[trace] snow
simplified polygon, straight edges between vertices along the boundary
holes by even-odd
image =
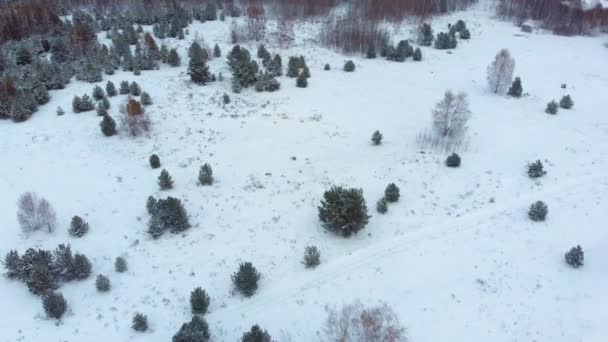
[[[327,305],[341,305],[359,298],[365,303],[387,302],[397,311],[412,341],[605,341],[608,333],[603,317],[608,316],[606,202],[608,198],[608,119],[603,111],[608,80],[606,37],[561,37],[542,32],[523,34],[511,23],[492,20],[484,10],[471,10],[433,19],[434,32],[462,17],[473,36],[450,53],[423,47],[423,61],[399,63],[341,55],[314,44],[315,24],[297,25],[297,43],[290,49],[267,46],[272,53],[280,52],[286,67],[288,56],[303,53],[313,74],[306,89],[295,88],[295,79],[280,77],[281,90],[275,93],[257,93],[252,89],[232,95],[225,56],[229,49],[229,21],[190,25],[188,40],[198,32],[211,47],[218,42],[223,57],[210,62],[211,72],[222,72],[226,80],[205,86],[191,85],[186,74],[186,50],[191,41],[166,40],[170,46],[179,46],[183,66],[134,75],[121,72],[105,78],[118,86],[121,80],[137,81],[155,103],[146,109],[154,124],[149,137],[103,137],[95,113],[71,113],[72,96],[91,92],[94,85],[73,81],[63,90],[51,92],[52,100],[23,125],[0,121],[0,192],[0,225],[4,230],[0,253],[32,247],[52,249],[64,241],[90,257],[94,274],[85,281],[64,284],[61,289],[69,304],[69,312],[59,324],[45,318],[40,301],[21,282],[0,278],[3,301],[1,341],[167,341],[190,316],[189,293],[199,285],[212,297],[207,318],[215,341],[235,341],[252,325],[258,323],[280,341],[288,333],[293,341],[318,341]],[[431,126],[431,111],[446,89],[468,92],[472,114],[460,169],[446,168],[443,163],[448,153],[419,150],[415,136]],[[316,208],[324,192],[332,183],[362,188],[372,217],[366,229],[348,240],[325,232],[318,221]],[[183,235],[166,234],[156,241],[147,236],[145,203],[148,195],[181,197],[194,226]],[[22,234],[16,220],[16,199],[27,190],[48,198],[58,214],[58,229],[53,233]],[[515,74],[521,77],[526,96],[518,100],[491,94],[486,85],[486,68],[500,48],[507,48],[516,61]],[[258,293],[249,299],[233,293],[230,278],[242,261],[251,261],[263,275]],[[375,204],[391,181],[401,187],[401,199],[384,216],[375,213]],[[156,182],[160,170],[149,169],[148,156],[156,152],[176,183],[171,191],[159,191]],[[528,205],[539,199],[549,204],[548,221],[536,224],[526,217]],[[90,232],[81,239],[71,238],[66,230],[73,215],[82,215],[90,224]],[[563,254],[578,243],[584,248],[585,266],[575,271],[565,264]],[[553,116],[544,113],[545,103],[570,93],[576,105]],[[323,263],[310,271],[301,264],[305,245],[318,245]],[[216,183],[209,188],[196,185],[199,167],[207,161],[213,167]],[[538,180],[527,178],[525,164],[541,158],[549,174]],[[135,311],[148,315],[151,331],[139,335],[129,327]],[[113,289],[104,295],[95,291],[96,274],[108,274]],[[115,273],[113,263],[116,256],[125,256],[130,266],[126,274]],[[124,96],[111,97],[110,115],[116,117]],[[381,146],[371,146],[370,136],[377,128],[385,137]],[[353,74],[340,70],[346,59],[353,59],[358,67]],[[395,39],[411,37],[412,26],[402,24]],[[229,92],[233,103],[223,107],[220,96]],[[58,105],[66,110],[65,116],[55,116]],[[331,63],[332,71],[322,71],[324,63]],[[255,56],[254,43],[247,46]]]

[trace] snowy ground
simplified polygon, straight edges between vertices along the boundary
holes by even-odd
[[[269,45],[270,52],[281,52],[285,66],[289,55],[304,54],[312,74],[308,89],[295,88],[295,80],[282,77],[279,93],[257,93],[252,89],[232,95],[232,105],[221,106],[221,94],[231,92],[229,79],[206,86],[191,85],[185,72],[186,65],[135,75],[118,72],[107,81],[136,80],[155,102],[148,110],[154,125],[149,138],[103,137],[95,113],[71,113],[72,96],[91,92],[92,85],[74,81],[64,90],[51,92],[52,100],[23,125],[0,121],[0,193],[0,226],[4,229],[0,252],[31,247],[52,248],[65,241],[92,259],[94,277],[61,286],[71,310],[58,326],[45,318],[39,298],[30,294],[24,284],[1,277],[2,304],[0,341],[167,341],[189,317],[189,292],[198,285],[206,289],[212,300],[208,319],[215,341],[234,341],[253,324],[258,323],[280,341],[287,331],[293,341],[314,341],[325,317],[325,305],[343,304],[359,298],[365,303],[388,302],[398,313],[412,341],[605,341],[608,333],[604,318],[608,316],[608,232],[605,227],[608,196],[608,121],[605,96],[608,85],[608,50],[602,45],[606,37],[560,37],[540,32],[522,34],[513,24],[487,19],[488,13],[475,10],[433,20],[435,30],[456,19],[465,19],[473,37],[451,53],[423,47],[424,61],[400,63],[355,58],[356,73],[340,71],[346,57],[319,47],[303,37],[288,51]],[[446,89],[468,92],[473,115],[469,125],[469,143],[459,170],[444,167],[445,153],[419,150],[415,136],[431,126],[430,111]],[[366,229],[350,240],[327,234],[318,222],[316,208],[324,190],[334,183],[362,188],[372,217]],[[147,236],[145,202],[148,195],[183,198],[193,227],[182,236],[166,235],[155,241]],[[50,200],[58,213],[58,230],[24,237],[15,219],[16,199],[24,191],[34,191]],[[518,100],[492,95],[486,90],[485,69],[500,48],[508,48],[517,61],[516,75],[521,76],[526,96]],[[263,275],[258,293],[249,300],[232,293],[230,277],[241,261],[252,261]],[[189,39],[198,31],[209,45],[219,43],[224,55],[229,49],[229,24],[219,22],[191,25]],[[375,203],[390,181],[401,187],[401,198],[384,217],[375,213]],[[148,156],[156,152],[175,181],[175,189],[161,193],[155,181],[160,171],[149,169]],[[547,101],[570,93],[576,106],[553,117],[543,112]],[[577,271],[565,266],[562,253],[579,243],[585,251],[585,266]],[[322,265],[307,271],[300,263],[305,245],[316,244],[322,252]],[[534,224],[526,218],[528,205],[542,199],[549,205],[548,221]],[[66,230],[73,215],[82,215],[90,224],[90,232],[82,239],[71,238]],[[212,164],[217,181],[212,187],[196,186],[198,170],[203,162]],[[148,315],[152,332],[138,334],[130,329],[131,317],[137,310]],[[525,175],[525,163],[540,158],[549,172],[537,182]],[[108,273],[114,288],[105,295],[94,290],[95,275]],[[115,274],[112,260],[123,254],[131,266],[127,274]],[[210,62],[211,71],[229,75],[224,57]],[[378,128],[386,139],[380,147],[370,146],[369,137]],[[397,38],[411,37],[412,26],[397,27]],[[124,95],[113,98],[110,114],[116,116]],[[168,41],[170,45],[179,44],[182,58],[190,41]],[[60,118],[54,113],[59,105],[68,112]],[[303,34],[314,27],[307,25],[296,30]],[[331,63],[333,71],[322,71],[324,63]]]

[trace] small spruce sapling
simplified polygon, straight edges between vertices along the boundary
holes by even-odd
[[[148,323],[147,316],[143,314],[139,313],[136,313],[133,318],[132,321],[132,329],[138,332],[143,332],[147,331],[148,327]]]
[[[130,87],[128,81],[123,81],[120,83],[119,92],[120,94],[124,95],[129,94],[130,90]]]
[[[567,264],[574,268],[578,268],[584,265],[584,253],[580,245],[575,246],[577,247],[573,247],[566,253],[565,254],[565,260]]]
[[[213,172],[211,166],[207,163],[206,163],[200,168],[198,178],[200,184],[203,185],[212,185],[214,180],[213,176]]]
[[[313,268],[319,265],[320,263],[320,252],[316,246],[306,246],[304,256],[303,263],[306,267],[307,268]]]
[[[258,287],[258,282],[261,277],[261,275],[252,264],[251,262],[246,262],[240,264],[237,272],[232,275],[232,280],[236,290],[247,297],[252,296],[256,291]]]
[[[561,108],[565,109],[569,109],[573,107],[574,104],[570,96],[571,95],[566,95],[562,97],[559,104]]]
[[[370,59],[374,59],[377,58],[377,53],[375,47],[372,45],[371,45],[366,52],[366,58]]]
[[[372,135],[371,140],[374,146],[375,145],[379,145],[381,144],[383,139],[383,135],[379,132],[381,131],[376,130]]]
[[[331,70],[331,66],[329,64],[325,64],[324,66],[324,70],[326,71],[330,71]]]
[[[123,257],[117,257],[115,260],[114,267],[115,265],[115,271],[119,273],[123,273],[127,271],[128,267],[128,265],[126,259]]]
[[[351,60],[347,60],[349,61],[345,62],[343,69],[346,72],[354,72],[356,67],[355,66],[354,62]]]
[[[145,91],[141,93],[141,104],[145,106],[151,105],[152,104],[152,100],[150,95],[146,92]]]
[[[66,311],[67,307],[67,303],[65,299],[61,293],[50,292],[44,296],[42,301],[44,310],[48,318],[60,319]]]
[[[382,198],[378,200],[376,204],[376,208],[377,212],[381,214],[385,214],[388,210],[388,202],[385,197],[382,197]]]
[[[225,93],[222,98],[224,105],[226,105],[230,103],[231,101],[231,99],[229,95]]]
[[[414,51],[413,56],[413,60],[416,61],[421,61],[422,59],[422,54],[421,49],[417,47]]]
[[[269,333],[265,330],[264,330],[257,325],[253,325],[249,331],[245,332],[242,336],[240,341],[243,342],[272,342],[272,339]]]
[[[155,169],[160,167],[160,160],[158,155],[156,154],[152,154],[149,158],[149,163],[152,169]]]
[[[137,82],[132,82],[129,86],[129,91],[131,95],[136,96],[140,96],[141,92],[141,89]]]
[[[461,159],[459,155],[455,153],[452,153],[451,155],[447,157],[446,162],[446,166],[451,167],[459,167],[461,163]]]
[[[158,178],[158,184],[161,190],[165,190],[172,189],[173,187],[173,182],[172,178],[168,172],[168,171],[164,170],[164,168]]]
[[[552,100],[547,105],[546,110],[545,108],[545,113],[554,115],[557,113],[558,109],[558,105],[556,101]]]
[[[117,91],[114,84],[110,81],[109,80],[106,84],[106,92],[107,96],[112,97],[117,95]]]
[[[210,302],[210,298],[206,292],[201,287],[197,287],[192,291],[190,296],[191,312],[194,314],[203,314],[207,313]]]
[[[547,173],[546,172],[542,163],[540,160],[535,161],[535,162],[528,164],[528,174],[530,178],[538,178],[543,176]]]
[[[58,107],[57,110],[56,114],[59,116],[61,116],[65,114],[65,111],[61,108],[63,107]]]
[[[531,220],[536,222],[545,220],[548,212],[548,207],[545,203],[541,201],[537,201],[531,205],[528,214],[528,216]]]
[[[89,230],[89,226],[87,222],[79,216],[74,216],[71,221],[70,227],[69,230],[70,235],[71,235],[75,237],[81,237],[85,235],[88,231]]]
[[[398,187],[393,183],[391,183],[386,187],[385,192],[385,194],[384,198],[389,202],[393,203],[398,201],[400,196],[400,191]]]
[[[307,78],[303,72],[299,74],[296,80],[296,86],[299,88],[305,88],[308,86],[308,82]]]
[[[96,86],[93,88],[92,97],[97,101],[98,101],[102,99],[105,95],[103,90],[100,86]]]
[[[116,126],[116,122],[115,121],[111,116],[106,113],[103,117],[101,122],[100,123],[100,128],[102,132],[105,136],[112,136],[116,134],[117,134]]]
[[[521,79],[518,77],[516,77],[511,86],[508,90],[507,94],[510,96],[518,98],[521,97],[523,89],[522,88]]]
[[[99,292],[107,292],[111,289],[110,281],[108,277],[104,275],[98,275],[96,279],[96,287]]]

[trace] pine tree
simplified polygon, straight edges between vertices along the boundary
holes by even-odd
[[[110,107],[110,103],[107,97],[105,96],[101,99],[100,103],[102,103],[105,107],[107,109],[111,108]]]
[[[346,72],[351,72],[355,71],[355,65],[353,61],[351,60],[347,60],[349,61],[345,62],[343,70]]]
[[[385,197],[383,197],[377,201],[376,206],[377,212],[381,214],[385,214],[388,210],[388,202]]]
[[[172,337],[172,342],[209,342],[210,338],[208,323],[203,319],[199,316],[193,316],[190,322],[184,323],[177,333]]]
[[[559,104],[560,104],[560,107],[564,109],[568,109],[572,108],[574,104],[570,96],[571,95],[566,95],[562,97]]]
[[[85,255],[76,253],[74,256],[73,275],[74,279],[81,280],[88,278],[91,272],[92,267],[90,262]]]
[[[97,106],[97,110],[96,111],[98,116],[102,116],[102,117],[108,114],[107,108],[106,107],[103,102],[99,102]]]
[[[106,84],[106,92],[107,96],[112,97],[117,95],[117,91],[114,84],[110,81],[109,80]]]
[[[257,56],[260,59],[265,60],[269,60],[271,57],[270,53],[268,51],[263,44],[258,45]]]
[[[230,103],[231,101],[230,96],[228,94],[224,94],[222,98],[224,104],[226,105]]]
[[[158,183],[161,190],[165,190],[172,189],[173,187],[173,182],[172,178],[168,172],[169,171],[163,170],[162,170],[160,175],[158,178]]]
[[[84,112],[91,111],[95,109],[95,106],[92,100],[89,96],[85,94],[80,99],[79,108],[79,112]]]
[[[173,233],[179,233],[184,231],[190,227],[187,213],[180,200],[169,196],[167,199],[159,199],[154,207],[154,209],[151,213],[151,217],[148,223],[148,231],[153,238],[158,238],[165,230],[169,230]]]
[[[148,93],[144,91],[141,95],[141,104],[145,106],[151,105],[152,103],[152,101],[151,97]]]
[[[196,42],[191,45],[190,51],[190,60],[188,68],[188,73],[191,79],[194,83],[203,85],[209,82],[211,78],[208,67],[205,60],[203,50]]]
[[[419,27],[418,32],[418,36],[417,40],[419,45],[426,46],[431,46],[434,39],[433,31],[429,23],[424,23]]]
[[[82,101],[80,97],[78,96],[74,96],[72,103],[73,112],[75,113],[79,113],[81,109],[82,104],[81,106]]]
[[[58,107],[57,110],[56,114],[59,116],[61,116],[65,114],[64,110],[60,107]]]
[[[217,58],[221,57],[221,51],[218,45],[216,44],[215,44],[213,52],[214,57]]]
[[[149,163],[152,169],[155,169],[160,167],[160,159],[158,155],[156,154],[152,154],[149,159]]]
[[[137,82],[132,82],[129,86],[129,91],[131,95],[136,96],[140,96],[141,92],[141,89]]]
[[[288,65],[288,69],[286,75],[286,76],[291,77],[293,78],[299,76],[300,62],[297,56],[292,56],[289,58]]]
[[[252,296],[257,290],[258,286],[258,282],[261,277],[261,275],[252,264],[251,262],[246,262],[240,264],[237,272],[232,275],[232,280],[236,290],[247,297]]]
[[[111,289],[110,281],[108,277],[104,275],[98,275],[96,279],[96,287],[99,292],[107,292]]]
[[[324,69],[326,71],[332,70],[331,69],[331,68],[329,64],[325,64]]]
[[[200,184],[203,185],[209,185],[213,184],[214,179],[213,178],[213,172],[211,167],[208,163],[204,163],[206,164],[202,165],[199,171],[198,179]]]
[[[383,137],[383,135],[379,132],[381,131],[376,130],[372,135],[371,140],[374,145],[379,145],[382,143]]]
[[[540,160],[536,160],[538,161],[528,164],[528,174],[530,178],[538,178],[543,176],[547,173],[546,172],[542,163]]]
[[[158,212],[153,212],[148,222],[148,229],[147,231],[153,239],[156,239],[160,237],[164,232],[164,227],[160,217],[157,213]]]
[[[446,162],[446,166],[451,167],[459,167],[461,163],[461,159],[459,155],[455,153],[452,153],[451,155],[447,157]]]
[[[303,263],[306,267],[307,268],[313,268],[319,265],[320,263],[320,252],[316,246],[306,246],[304,256]]]
[[[466,28],[460,32],[460,38],[466,40],[470,39],[471,36],[470,33],[469,29],[466,29]]]
[[[61,293],[51,292],[44,296],[43,301],[43,307],[47,317],[56,319],[60,319],[63,315],[67,309],[67,303],[65,299]]]
[[[335,186],[328,190],[324,194],[324,198],[321,202],[321,206],[318,207],[319,213],[319,218],[325,229],[342,235],[346,237],[356,233],[365,227],[368,222],[367,208],[363,196],[362,190],[353,188],[347,189],[339,186]]]
[[[147,331],[148,327],[148,323],[147,316],[143,314],[139,313],[136,313],[133,318],[132,321],[132,329],[138,332],[143,332]]]
[[[130,87],[128,81],[122,81],[120,84],[119,93],[124,95],[129,94],[130,91]]]
[[[21,66],[26,65],[32,63],[32,56],[30,52],[25,46],[21,46],[16,52],[16,58],[15,62],[16,64]]]
[[[523,89],[522,88],[521,79],[518,77],[516,77],[511,86],[508,90],[507,94],[510,96],[518,98],[521,97]]]
[[[241,338],[241,342],[272,342],[271,336],[270,335],[266,330],[262,330],[258,325],[253,325],[250,330],[250,331],[244,333],[242,337]]]
[[[267,65],[267,69],[271,76],[276,77],[282,76],[282,58],[277,53]]]
[[[303,72],[297,77],[296,82],[296,86],[300,88],[305,88],[308,86],[308,82],[307,78]]]
[[[79,216],[74,216],[71,221],[70,227],[69,231],[70,235],[77,237],[81,237],[83,236],[88,232],[89,226],[87,222]]]
[[[128,267],[126,259],[123,257],[117,257],[115,260],[114,267],[115,265],[115,271],[119,273],[123,273],[126,272]]]
[[[420,48],[417,47],[414,51],[413,56],[413,60],[416,61],[421,61],[422,59],[422,53],[420,49]]]
[[[545,203],[541,201],[537,201],[531,205],[528,214],[529,218],[533,221],[544,221],[548,212],[548,208],[546,204]]]
[[[386,187],[385,191],[385,195],[384,198],[389,202],[397,202],[399,199],[400,195],[400,191],[398,187],[393,183],[391,183]]]
[[[201,287],[197,287],[192,291],[190,296],[191,312],[194,314],[206,314],[210,303],[210,299],[207,293]]]
[[[103,89],[99,86],[95,86],[93,89],[92,95],[95,100],[98,101],[102,99],[105,95]]]
[[[578,268],[584,265],[584,253],[580,245],[576,245],[578,246],[572,248],[566,253],[565,254],[565,260],[567,264],[574,268]]]
[[[375,48],[374,45],[370,45],[367,51],[366,52],[366,58],[371,59],[375,59],[377,57],[377,53]]]
[[[102,133],[106,136],[112,136],[117,134],[116,126],[116,122],[115,121],[111,116],[106,113],[103,117],[102,121],[100,123],[100,128]]]
[[[173,67],[176,67],[180,66],[181,62],[179,55],[176,49],[171,49],[168,56],[168,64]]]
[[[552,100],[547,105],[546,110],[545,108],[545,113],[555,115],[557,112],[559,107],[556,101]]]

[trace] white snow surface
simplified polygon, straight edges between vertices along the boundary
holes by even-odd
[[[295,79],[280,77],[281,90],[275,93],[256,93],[252,88],[232,95],[225,57],[230,48],[228,22],[193,23],[186,41],[166,40],[169,46],[179,46],[183,66],[143,72],[141,76],[121,72],[106,78],[118,85],[121,80],[137,81],[155,103],[146,109],[154,124],[149,137],[102,136],[95,112],[75,114],[70,110],[73,96],[91,92],[93,85],[73,80],[64,90],[50,92],[53,99],[24,124],[0,121],[0,219],[2,256],[12,248],[22,253],[29,247],[53,249],[61,242],[90,257],[94,271],[88,280],[61,285],[70,309],[60,322],[45,318],[40,299],[18,281],[0,277],[2,300],[0,341],[169,341],[184,321],[190,320],[189,293],[196,286],[204,287],[211,297],[210,312],[206,315],[215,341],[236,341],[252,324],[259,324],[279,341],[319,341],[327,306],[347,304],[358,298],[370,306],[384,300],[397,311],[411,341],[606,341],[608,337],[608,229],[608,120],[605,95],[608,88],[608,50],[602,45],[604,37],[561,37],[542,32],[523,34],[514,24],[490,19],[487,11],[471,10],[432,20],[435,31],[462,17],[473,35],[451,53],[422,47],[424,61],[399,63],[343,56],[314,44],[315,24],[298,24],[296,45],[287,50],[268,44],[269,51],[281,53],[285,67],[289,56],[303,53],[313,74],[306,89],[295,88]],[[468,131],[469,143],[458,169],[444,167],[445,153],[419,150],[415,136],[431,126],[431,109],[447,89],[469,93],[472,113]],[[348,240],[325,232],[318,221],[317,210],[322,194],[333,184],[362,188],[372,217],[364,230]],[[145,203],[148,196],[182,198],[194,226],[182,235],[166,234],[156,241],[147,236]],[[58,213],[57,231],[23,235],[16,220],[16,199],[27,190],[48,198]],[[486,89],[486,68],[500,48],[510,49],[527,95],[518,100],[492,94]],[[218,42],[224,55],[210,62],[211,72],[222,72],[226,80],[203,86],[192,85],[186,73],[186,49],[197,31],[211,47]],[[230,276],[242,261],[251,261],[263,275],[258,292],[249,299],[233,293]],[[376,213],[375,204],[390,181],[401,187],[401,199],[384,216]],[[176,182],[173,191],[159,191],[156,182],[160,169],[151,170],[147,157],[156,152]],[[79,239],[70,237],[66,230],[73,215],[81,215],[90,223],[90,233]],[[319,246],[323,264],[309,271],[300,263],[306,244]],[[544,113],[545,103],[570,93],[576,105],[553,116]],[[527,207],[538,199],[549,205],[548,221],[536,224],[527,218]],[[585,249],[585,267],[570,269],[563,254],[578,243]],[[197,185],[198,168],[205,162],[211,163],[217,182],[209,188]],[[549,174],[538,180],[527,178],[525,164],[541,158]],[[129,327],[134,312],[147,313],[151,331],[138,334]],[[110,293],[98,294],[94,285],[96,274],[107,274],[113,284]],[[125,256],[130,266],[126,274],[115,273],[113,263],[116,256]],[[397,38],[412,38],[413,25],[395,27]],[[386,138],[381,146],[371,146],[370,136],[378,128]],[[354,74],[341,71],[343,61],[352,58],[358,66]],[[116,117],[124,95],[111,98],[110,114]],[[224,92],[232,96],[231,105],[220,104]],[[58,105],[66,110],[64,117],[55,115]],[[322,71],[324,63],[331,63],[332,71]],[[255,44],[245,44],[255,56]]]

